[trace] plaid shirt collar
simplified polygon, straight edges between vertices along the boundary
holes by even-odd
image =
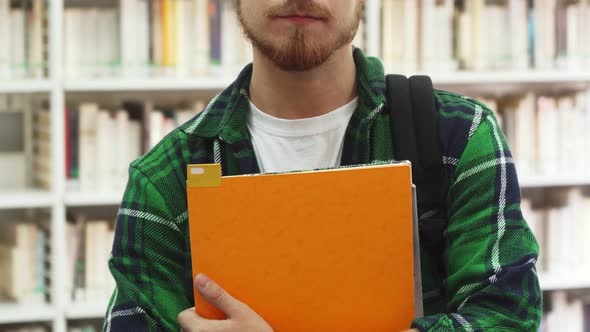
[[[252,73],[253,65],[249,63],[241,72],[236,80],[227,88],[213,99],[202,114],[184,126],[181,130],[190,135],[194,135],[205,138],[212,138],[219,139],[225,143],[232,144],[249,138],[247,126],[247,115],[249,111],[248,92]],[[385,84],[383,67],[379,59],[372,57],[366,57],[360,49],[354,47],[353,54],[357,70],[359,104],[351,120],[345,141],[345,153],[343,157],[343,164],[351,164],[368,162],[367,157],[346,155],[346,141],[350,146],[352,137],[359,137],[359,132],[350,132],[361,129],[367,129],[365,122],[370,121],[382,110],[384,102]],[[368,151],[368,146],[363,149]]]

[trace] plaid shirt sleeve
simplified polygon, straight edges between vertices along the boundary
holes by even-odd
[[[447,301],[446,312],[416,320],[412,326],[421,331],[537,331],[541,316],[542,297],[535,269],[535,265],[538,254],[538,246],[520,211],[520,190],[512,157],[504,137],[492,112],[469,100],[470,108],[476,108],[470,127],[467,144],[458,158],[445,157],[445,162],[452,171],[449,193],[449,223],[445,235],[446,242],[445,263],[447,277],[443,283]]]
[[[192,306],[192,300],[186,296],[191,278],[189,268],[187,273],[186,262],[187,256],[184,249],[188,245],[183,226],[183,216],[174,216],[171,209],[170,193],[163,193],[156,189],[168,186],[155,185],[151,180],[167,181],[164,171],[146,176],[135,163],[130,168],[128,185],[117,217],[116,232],[112,254],[109,264],[111,272],[116,282],[116,287],[108,307],[103,328],[106,331],[178,331],[179,327],[176,318],[179,312]]]

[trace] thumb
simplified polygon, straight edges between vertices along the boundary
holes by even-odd
[[[233,297],[215,282],[203,274],[199,274],[195,280],[195,285],[201,296],[209,303],[225,313],[228,318],[235,318],[241,315],[244,311],[245,304],[244,304]]]

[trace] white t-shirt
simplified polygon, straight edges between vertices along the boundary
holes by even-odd
[[[248,128],[251,134],[254,149],[261,172],[283,172],[340,166],[345,134],[349,122],[358,104],[358,97],[353,101],[329,113],[316,117],[303,119],[291,120],[277,118],[260,111],[251,101],[248,119]]]

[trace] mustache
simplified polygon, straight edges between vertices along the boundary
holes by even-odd
[[[266,13],[268,17],[303,15],[323,19],[332,19],[333,17],[332,13],[328,9],[323,6],[312,0],[300,0],[296,1],[292,0],[287,0],[281,4],[275,5],[269,8]]]

